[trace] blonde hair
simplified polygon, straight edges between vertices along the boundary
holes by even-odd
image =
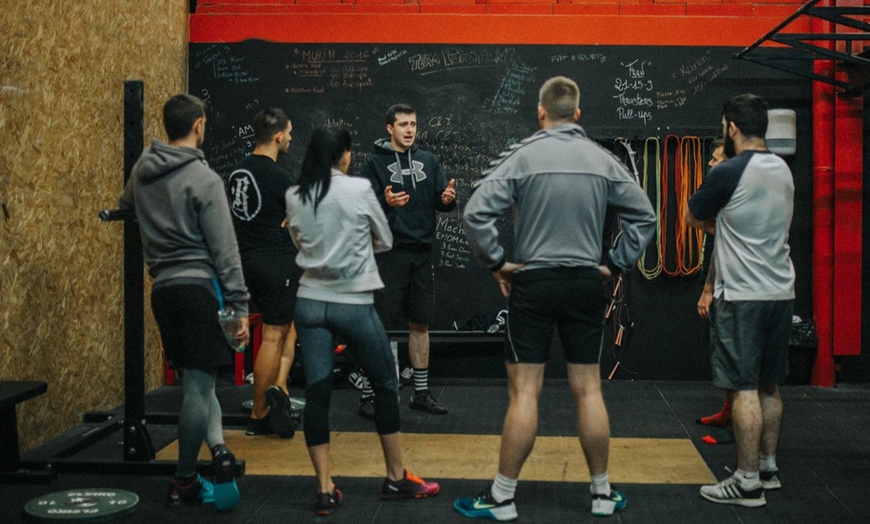
[[[550,119],[557,122],[566,121],[573,121],[576,112],[579,107],[580,93],[579,88],[573,80],[563,76],[558,76],[549,79],[542,86],[539,92],[539,103],[546,112]]]

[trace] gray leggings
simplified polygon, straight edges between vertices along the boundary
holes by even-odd
[[[180,477],[194,476],[196,462],[203,439],[207,442],[209,449],[224,442],[222,427],[222,411],[215,392],[216,371],[191,368],[183,369],[183,397],[178,426],[179,455],[176,475]]]
[[[304,432],[307,446],[312,447],[329,442],[329,409],[332,388],[333,356],[336,335],[346,342],[356,361],[367,372],[375,393],[375,424],[378,434],[391,434],[400,431],[398,396],[398,383],[395,370],[395,362],[385,330],[372,304],[346,304],[298,298],[294,318],[297,327],[306,384],[306,404],[304,414]]]

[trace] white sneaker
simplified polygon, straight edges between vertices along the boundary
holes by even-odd
[[[741,486],[740,480],[733,476],[713,485],[703,486],[699,489],[702,497],[710,501],[718,503],[739,505],[747,507],[758,507],[766,505],[766,501],[761,483],[759,482],[757,486],[750,489],[746,489]]]

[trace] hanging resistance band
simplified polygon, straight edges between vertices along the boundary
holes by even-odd
[[[654,265],[650,268],[646,267],[647,259],[647,250],[645,249],[637,264],[640,272],[647,280],[652,280],[662,272],[662,248],[663,244],[662,235],[663,213],[662,194],[661,145],[658,137],[649,137],[644,141],[643,160],[642,187],[649,197],[649,185],[655,188],[656,233],[654,239],[655,248]],[[650,170],[654,165],[654,180],[650,183]],[[654,144],[654,153],[650,150]]]
[[[699,228],[691,228],[686,225],[685,218],[689,199],[699,187],[703,178],[703,165],[701,139],[692,135],[680,139],[680,177],[679,186],[675,185],[677,209],[675,232],[675,257],[679,274],[684,275],[690,275],[699,271],[701,266],[701,251],[703,239],[703,230]]]
[[[680,148],[680,137],[676,135],[666,135],[663,145],[663,152],[661,186],[663,198],[661,222],[663,229],[661,250],[662,270],[667,276],[680,276],[679,261],[675,255],[675,265],[674,269],[669,269],[667,263],[667,247],[668,241],[667,229],[669,225],[667,213],[670,198],[669,183],[669,178],[673,176],[674,198],[677,210],[679,214],[679,189],[681,182],[681,164],[675,160],[672,164],[669,152],[672,147],[678,157]],[[683,217],[676,216],[674,221],[677,234]]]

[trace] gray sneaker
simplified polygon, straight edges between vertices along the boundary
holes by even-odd
[[[447,408],[440,403],[436,399],[429,390],[423,390],[421,391],[416,391],[410,402],[410,408],[413,409],[427,412],[431,414],[440,415],[448,413]]]

